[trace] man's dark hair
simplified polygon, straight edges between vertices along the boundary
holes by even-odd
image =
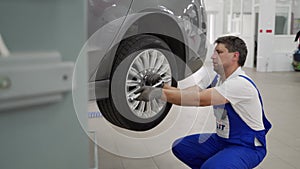
[[[239,57],[238,64],[243,67],[246,59],[247,53],[247,47],[244,41],[238,37],[234,36],[222,36],[224,37],[219,37],[216,41],[215,39],[215,43],[220,44],[218,43],[224,44],[226,48],[227,48],[229,52],[239,52]]]

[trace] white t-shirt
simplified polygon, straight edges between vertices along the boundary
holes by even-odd
[[[264,129],[262,114],[262,109],[257,90],[249,81],[242,77],[237,75],[242,75],[247,76],[240,66],[236,71],[227,78],[223,83],[218,78],[218,82],[215,88],[217,92],[218,92],[230,102],[232,106],[235,111],[248,126],[254,130],[258,131]],[[210,70],[215,73],[211,73],[209,68],[204,67],[199,70],[200,79],[198,83],[199,87],[203,89],[210,85],[214,78],[216,74],[212,69]]]

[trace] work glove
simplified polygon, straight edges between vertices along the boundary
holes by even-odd
[[[162,88],[160,88],[149,86],[144,86],[142,87],[135,92],[133,93],[135,94],[139,94],[140,92],[140,94],[135,100],[148,102],[149,101],[153,100],[154,99],[160,99],[162,95]]]
[[[150,84],[147,84],[151,86],[155,85],[155,87],[158,87],[163,88],[164,84],[164,83],[160,75],[156,73],[152,74],[151,74],[146,77],[148,83]]]

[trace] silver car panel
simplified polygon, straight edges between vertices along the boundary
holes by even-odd
[[[206,48],[206,46],[200,46],[202,45],[206,45],[206,17],[205,8],[203,2],[196,0],[158,0],[160,7],[164,7],[166,11],[170,11],[175,17],[182,30],[183,34],[185,38],[185,45],[189,48],[187,55],[186,62],[189,67],[190,62],[194,62],[196,58],[197,59],[204,59],[203,53],[207,53],[200,48]],[[193,72],[196,70],[192,70]]]
[[[89,81],[97,86],[95,81],[99,81],[106,80],[105,85],[107,90],[109,87],[107,81],[109,78],[114,59],[114,55],[109,55],[108,51],[116,52],[114,48],[127,36],[134,35],[141,33],[147,33],[164,34],[180,41],[186,46],[185,62],[192,69],[187,75],[189,75],[200,68],[202,60],[205,59],[206,49],[206,15],[204,5],[201,0],[89,0],[97,4],[89,4],[89,24],[88,33],[90,38],[87,44],[87,49],[89,60]],[[141,18],[153,14],[160,14],[161,16],[165,16],[176,23],[178,31],[172,27],[164,28],[167,30],[160,31],[161,24],[157,24],[158,28],[153,31],[145,30],[145,32],[139,32],[138,28],[135,31],[133,24]],[[104,97],[108,97],[106,93]]]
[[[104,55],[116,36],[121,27],[124,20],[129,11],[132,0],[88,0],[88,36],[89,38],[87,42],[87,48],[86,52],[88,52],[89,70],[89,75],[90,81],[94,81],[95,74]]]

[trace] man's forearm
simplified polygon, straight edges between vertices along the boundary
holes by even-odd
[[[173,90],[177,89],[180,90],[178,88],[171,86],[167,84],[164,84],[163,89],[175,89]]]
[[[162,99],[170,103],[183,106],[199,106],[200,100],[200,88],[195,87],[191,87],[186,89],[181,90],[176,88],[177,89],[169,89],[164,88],[162,91]]]
[[[167,84],[165,84],[163,88],[164,89],[168,89],[179,90],[186,91],[195,92],[199,92],[203,90],[204,89],[202,89],[198,86],[196,85],[188,87],[183,89],[178,89],[180,88],[173,87]]]

